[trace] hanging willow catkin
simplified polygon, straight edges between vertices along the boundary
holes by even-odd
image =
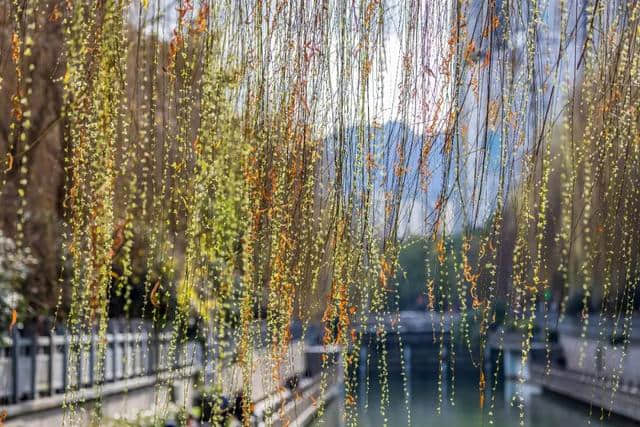
[[[479,406],[493,424],[497,378],[484,368],[499,305],[506,305],[504,324],[516,329],[521,345],[520,383],[524,382],[536,328],[542,323],[547,375],[551,369],[553,308],[562,322],[572,300],[580,300],[580,364],[585,364],[587,340],[622,336],[612,377],[592,380],[592,396],[605,382],[612,402],[622,383],[638,288],[640,138],[638,134],[640,57],[637,53],[640,5],[634,1],[533,0],[511,1],[279,1],[15,0],[3,8],[0,90],[7,97],[0,189],[17,247],[28,246],[40,190],[32,180],[42,173],[43,128],[33,108],[44,95],[33,91],[48,79],[40,59],[47,48],[45,22],[59,23],[63,38],[62,54],[56,61],[62,77],[49,83],[62,89],[60,153],[62,158],[61,253],[57,317],[65,317],[71,337],[65,423],[80,424],[84,418],[78,371],[87,342],[78,337],[95,333],[97,365],[93,377],[99,391],[105,379],[106,336],[112,302],[123,301],[122,314],[152,319],[156,333],[171,327],[171,341],[163,356],[170,367],[190,356],[184,349],[191,321],[205,338],[204,359],[212,374],[202,376],[196,386],[221,407],[226,367],[233,358],[240,373],[243,419],[250,420],[254,381],[281,392],[291,356],[293,323],[300,320],[304,332],[321,323],[321,344],[341,351],[346,423],[359,425],[358,393],[370,387],[352,374],[362,363],[380,370],[380,412],[385,425],[391,421],[390,345],[401,332],[399,311],[401,266],[398,261],[406,236],[417,235],[425,253],[425,293],[438,354],[436,411],[456,402],[457,359],[467,353],[478,372]],[[324,395],[333,379],[329,354],[323,355],[320,388]],[[406,362],[400,359],[407,423],[412,423]],[[156,422],[166,417],[169,403],[158,398],[153,409]],[[99,398],[90,418],[96,426],[104,419]],[[526,424],[521,386],[513,400]],[[180,373],[172,368],[158,387],[169,385]],[[378,351],[363,358],[359,350],[363,344]],[[216,409],[210,421],[221,422],[223,414]],[[496,338],[502,355],[505,331]],[[187,407],[188,389],[177,403]],[[143,292],[139,302],[134,295],[138,283]],[[597,300],[600,318],[590,312]],[[373,334],[360,327],[373,324]]]

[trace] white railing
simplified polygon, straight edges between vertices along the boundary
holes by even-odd
[[[174,368],[198,365],[202,361],[200,344],[193,342],[189,342],[176,347],[174,334],[170,332],[153,333],[146,331],[137,332],[109,333],[101,340],[104,351],[100,352],[98,342],[99,338],[96,334],[83,336],[57,335],[30,337],[21,337],[19,333],[15,333],[10,337],[0,337],[0,401],[7,403],[14,403],[63,393],[69,389],[93,388],[97,383],[112,383],[138,377],[151,376]],[[98,359],[102,356],[102,364]]]

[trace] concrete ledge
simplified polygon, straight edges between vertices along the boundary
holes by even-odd
[[[299,416],[293,423],[294,426],[305,427],[309,425],[316,418],[318,410],[317,406],[312,404],[307,407]],[[328,389],[323,398],[325,405],[329,404],[332,400],[338,396],[340,384],[335,384]]]
[[[599,378],[583,373],[556,368],[552,368],[549,375],[545,375],[545,367],[531,364],[531,382],[539,385],[546,389],[579,401],[596,406],[636,421],[640,421],[640,391],[621,387],[614,394],[611,388]]]
[[[7,420],[33,413],[57,409],[61,409],[66,397],[66,403],[76,403],[80,404],[96,400],[102,397],[107,397],[153,386],[162,381],[179,380],[195,375],[198,369],[194,367],[187,367],[172,371],[168,371],[150,376],[135,377],[104,384],[100,387],[83,388],[70,394],[57,394],[53,396],[44,397],[6,406],[4,408],[7,412]]]
[[[254,421],[254,425],[261,427],[268,425],[276,427],[287,426],[304,427],[308,425],[315,419],[318,409],[317,401],[323,400],[326,405],[338,395],[339,391],[340,383],[331,383],[326,385],[327,389],[323,392],[321,385],[321,376],[319,375],[311,379],[298,390],[292,394],[288,391],[281,393],[281,401],[274,402],[270,405],[271,413],[267,415],[263,413]]]

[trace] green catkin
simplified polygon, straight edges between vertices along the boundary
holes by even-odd
[[[617,353],[592,379],[592,397],[602,387],[613,401],[622,384],[638,284],[638,77],[638,4],[623,1],[595,2],[580,13],[578,0],[509,2],[454,0],[445,2],[323,1],[314,2],[181,0],[167,10],[163,1],[12,0],[2,7],[8,49],[2,48],[0,90],[7,101],[7,136],[1,147],[0,198],[10,201],[4,221],[18,248],[30,246],[41,192],[37,186],[43,155],[56,144],[39,144],[38,90],[52,72],[39,62],[57,21],[63,42],[52,83],[62,88],[60,153],[63,157],[60,260],[55,318],[66,320],[70,344],[64,425],[107,422],[100,398],[88,411],[79,377],[92,342],[80,337],[93,335],[97,361],[93,374],[98,394],[106,378],[107,331],[114,297],[122,300],[125,318],[137,311],[153,324],[150,337],[137,328],[137,351],[159,334],[171,337],[161,355],[168,370],[158,381],[158,391],[183,374],[176,365],[193,356],[185,346],[190,322],[198,323],[204,340],[203,356],[211,371],[194,385],[218,405],[227,389],[241,392],[245,419],[252,417],[255,380],[277,395],[295,353],[305,350],[291,335],[293,322],[301,322],[304,337],[314,324],[320,324],[322,345],[340,352],[341,367],[323,356],[317,410],[322,416],[336,368],[344,379],[345,423],[358,426],[360,411],[370,410],[370,380],[353,377],[361,365],[379,374],[380,417],[384,425],[391,425],[391,343],[398,341],[406,423],[413,423],[400,315],[399,253],[418,240],[426,252],[425,291],[438,359],[436,413],[456,404],[460,356],[468,357],[479,372],[479,406],[490,425],[495,421],[498,374],[483,370],[504,355],[505,327],[514,326],[520,337],[521,366],[515,398],[521,426],[526,423],[523,387],[537,324],[544,323],[545,373],[552,374],[551,308],[558,304],[559,322],[564,321],[571,298],[581,299],[579,364],[584,366],[592,328],[597,333],[596,361]],[[172,403],[157,394],[152,417],[158,425],[177,407],[181,423],[186,421],[190,386]],[[270,405],[267,425],[284,416],[284,409]],[[485,348],[497,341],[498,359],[485,361]],[[507,305],[503,326],[495,319],[499,303]],[[237,371],[230,386],[225,377],[233,361]],[[598,302],[598,319],[589,311],[592,300]],[[215,411],[210,422],[222,423],[222,413]],[[370,349],[361,361],[360,346]]]

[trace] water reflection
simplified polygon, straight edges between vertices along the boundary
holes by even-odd
[[[519,386],[513,381],[502,381],[493,399],[489,396],[485,398],[484,411],[480,407],[480,401],[478,389],[478,372],[467,362],[457,362],[455,368],[456,382],[445,385],[440,415],[437,414],[438,400],[437,373],[439,369],[434,355],[423,352],[413,352],[409,381],[411,393],[410,398],[411,426],[437,426],[456,427],[487,426],[508,427],[520,425],[520,411],[514,395]],[[521,391],[525,413],[524,427],[584,426],[590,425],[610,427],[619,427],[636,426],[639,424],[613,416],[600,420],[601,410],[594,408],[591,417],[589,407],[557,395],[542,391],[538,387],[525,384]],[[363,386],[360,398],[360,426],[379,426],[384,424],[380,411],[381,390],[378,377],[375,372],[369,372],[368,394]],[[399,368],[392,363],[390,367],[389,381],[390,389],[390,403],[387,412],[387,426],[403,426],[408,424],[405,398]],[[341,414],[342,410],[340,399],[336,399],[327,406],[323,419],[326,426],[339,426],[344,425]],[[489,415],[493,405],[493,416]],[[418,359],[416,353],[421,354]]]

